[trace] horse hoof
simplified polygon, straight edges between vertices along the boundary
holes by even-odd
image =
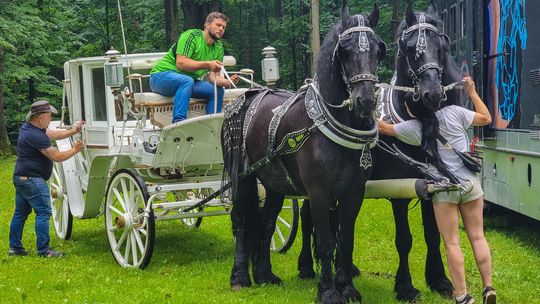
[[[448,298],[452,298],[453,292],[453,286],[450,280],[445,276],[436,279],[432,279],[427,282],[428,287],[432,290],[438,293],[443,297]]]
[[[420,291],[412,286],[411,284],[401,284],[395,286],[395,290],[397,293],[396,298],[398,301],[415,302],[420,296]]]
[[[346,286],[341,290],[341,294],[344,299],[347,303],[357,303],[361,302],[362,299],[360,294],[352,284]]]
[[[233,291],[236,291],[241,289],[245,287],[251,287],[252,283],[250,278],[248,274],[241,274],[237,273],[231,275],[230,284]]]
[[[316,274],[312,268],[310,267],[303,267],[299,269],[299,278],[302,279],[311,279],[315,278]]]
[[[325,304],[343,304],[347,303],[337,290],[333,289],[329,289],[320,293],[319,298],[320,303]]]
[[[351,274],[353,278],[355,277],[359,277],[361,275],[361,271],[360,270],[356,265],[352,264],[351,273]]]
[[[281,285],[283,283],[282,279],[272,273],[268,273],[270,274],[262,275],[254,275],[254,279],[256,283],[260,285],[267,284]]]

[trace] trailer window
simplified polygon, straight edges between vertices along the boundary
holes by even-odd
[[[466,10],[466,5],[465,1],[461,1],[459,5],[461,21],[461,38],[465,38],[467,34],[467,29],[466,25],[467,21]]]
[[[93,103],[93,121],[107,121],[106,102],[105,93],[104,70],[103,68],[92,68]]]
[[[457,45],[456,40],[456,17],[457,19],[456,12],[456,7],[457,6],[453,5],[450,7],[448,19],[449,17],[449,27],[448,32],[451,42],[451,50],[453,54],[455,54],[457,49],[456,50]]]
[[[443,26],[443,33],[447,34],[448,25],[447,24],[447,11],[445,10],[441,13],[441,17]]]

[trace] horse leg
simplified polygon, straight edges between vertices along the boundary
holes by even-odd
[[[336,244],[338,239],[337,236],[340,222],[339,213],[337,210],[330,210],[330,216],[333,235],[335,238]],[[339,267],[341,267],[341,262],[339,258],[337,258],[341,256],[340,253],[340,246],[337,246],[336,251],[335,260],[335,264],[336,272]],[[353,263],[351,265],[351,271],[352,277],[355,277],[360,276],[361,273],[358,267]]]
[[[326,196],[326,194],[320,193],[317,195],[310,193],[311,202],[310,203],[311,216],[313,221],[315,234],[317,235],[316,240],[317,251],[318,253],[317,258],[321,260],[321,273],[318,285],[318,298],[321,303],[346,303],[335,287],[333,279],[332,268],[332,264],[335,245],[335,239],[332,235],[330,224],[330,220],[329,209],[332,199]]]
[[[254,244],[255,223],[258,222],[259,213],[257,187],[255,176],[250,176],[238,181],[238,191],[236,200],[233,202],[234,206],[231,211],[231,215],[233,234],[236,240],[235,257],[234,264],[231,272],[230,283],[233,290],[237,290],[242,288],[251,286],[251,280],[249,274],[249,260]]]
[[[434,214],[433,205],[431,201],[422,200],[421,206],[424,232],[424,237],[427,247],[427,251],[425,271],[426,283],[430,288],[445,297],[452,297],[453,285],[446,275],[440,251],[440,234],[436,222]]]
[[[313,261],[311,247],[312,241],[312,235],[315,243],[315,236],[313,230],[313,223],[311,218],[310,209],[310,204],[309,200],[304,200],[300,212],[301,221],[302,239],[302,244],[300,253],[298,259],[298,264],[299,278],[304,279],[315,278],[315,272],[313,269]]]
[[[273,191],[267,190],[265,202],[261,214],[261,220],[258,228],[259,236],[257,240],[257,245],[254,256],[253,271],[254,281],[258,284],[281,284],[282,280],[272,272],[270,257],[270,244],[272,236],[275,230],[277,217],[282,208],[284,196]]]
[[[356,192],[347,198],[344,202],[340,202],[339,213],[339,225],[337,229],[338,249],[336,253],[339,263],[336,267],[336,272],[335,285],[347,303],[352,301],[357,302],[361,302],[361,296],[357,289],[354,286],[352,279],[352,256],[354,245],[354,234],[355,222],[362,204],[363,190],[360,194]]]
[[[398,199],[394,200],[391,200],[396,230],[395,243],[399,257],[399,266],[396,275],[394,289],[397,294],[396,298],[401,301],[414,301],[420,294],[419,290],[413,286],[409,268],[408,256],[412,247],[412,236],[410,230],[408,218],[408,200]]]

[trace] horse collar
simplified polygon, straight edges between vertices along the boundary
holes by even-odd
[[[360,130],[354,129],[342,124],[331,114],[321,96],[315,84],[311,82],[307,90],[305,98],[305,105],[308,116],[314,121],[314,125],[330,140],[344,147],[357,150],[363,150],[361,162],[365,164],[360,166],[365,167],[368,161],[369,153],[365,151],[373,148],[376,144],[378,140],[378,131],[377,124],[370,130]]]

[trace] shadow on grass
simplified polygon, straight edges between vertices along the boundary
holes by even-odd
[[[490,205],[490,211],[486,213],[484,219],[486,232],[491,230],[506,234],[511,236],[525,245],[540,251],[540,244],[538,241],[540,238],[540,222],[527,216],[518,213],[506,208],[494,205]]]
[[[170,264],[177,266],[183,266],[195,263],[218,261],[220,262],[232,260],[234,252],[234,242],[230,234],[224,235],[213,232],[213,226],[206,227],[202,227],[198,229],[188,229],[182,226],[181,222],[177,221],[156,223],[155,240],[152,259],[150,266],[163,260]],[[64,250],[68,250],[71,254],[84,256],[91,255],[104,257],[113,259],[111,255],[108,240],[105,233],[104,227],[97,223],[93,223],[88,225],[82,221],[75,220],[73,232],[71,239],[67,241],[60,241]]]

